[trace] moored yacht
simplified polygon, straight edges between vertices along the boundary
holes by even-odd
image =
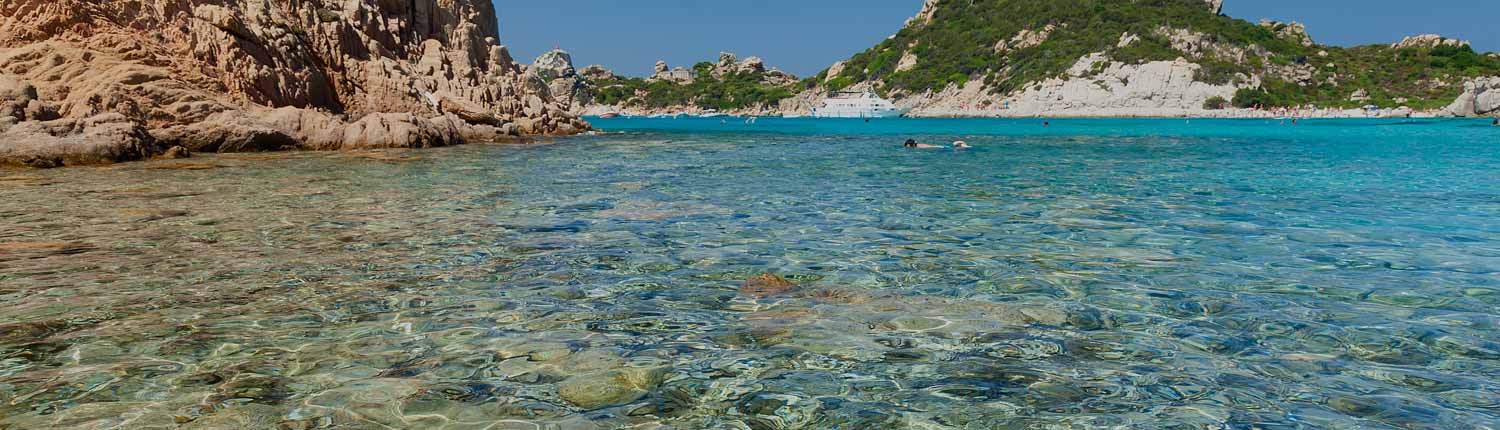
[[[910,109],[899,108],[889,101],[885,100],[870,92],[862,92],[842,91],[833,93],[816,107],[812,109],[812,116],[819,118],[890,118],[899,117],[907,113]]]

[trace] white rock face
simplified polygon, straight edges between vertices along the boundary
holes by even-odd
[[[1478,78],[1465,83],[1463,93],[1449,106],[1444,110],[1447,114],[1460,117],[1474,117],[1496,115],[1500,115],[1500,77]]]
[[[902,56],[895,70],[898,72],[907,71],[913,69],[918,63],[918,57],[910,51],[906,51]]]
[[[1233,84],[1216,85],[1195,81],[1194,76],[1201,67],[1185,60],[1152,62],[1136,65],[1113,62],[1102,54],[1097,53],[1081,58],[1069,71],[1067,77],[1051,79],[1037,83],[1010,97],[998,100],[979,82],[971,82],[963,88],[952,87],[941,93],[907,99],[902,103],[913,105],[913,116],[957,116],[976,109],[985,109],[984,115],[1025,117],[1030,116],[1087,117],[1096,116],[1120,116],[1131,117],[1154,116],[1190,116],[1202,113],[1205,101],[1215,96],[1229,101],[1240,87]]]
[[[1221,14],[1224,0],[1206,0],[1213,13],[1217,14]]]
[[[830,66],[827,72],[825,81],[834,79],[843,72],[846,67],[847,63],[846,61],[839,61]]]

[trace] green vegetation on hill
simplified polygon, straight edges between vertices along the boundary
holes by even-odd
[[[1216,14],[1201,0],[940,0],[930,23],[914,25],[849,60],[841,74],[826,80],[826,88],[840,89],[859,82],[883,82],[878,92],[901,95],[943,90],[947,86],[982,78],[996,94],[1007,94],[1044,79],[1061,76],[1082,57],[1100,51],[1116,61],[1133,64],[1187,58],[1203,66],[1196,79],[1213,84],[1248,83],[1251,76],[1263,76],[1263,90],[1257,101],[1272,107],[1311,103],[1327,106],[1345,106],[1369,103],[1393,105],[1401,98],[1413,107],[1430,107],[1450,101],[1465,77],[1500,74],[1500,61],[1477,54],[1467,47],[1411,48],[1396,50],[1384,45],[1349,48],[1304,45],[1295,36],[1278,33],[1282,26],[1264,26]],[[1198,58],[1174,48],[1170,39],[1157,33],[1161,28],[1178,29],[1209,35],[1210,43],[1242,49],[1246,58],[1218,58],[1210,48]],[[1023,31],[1040,32],[1052,28],[1045,40],[1034,46],[996,50],[997,43],[1011,40]],[[1295,83],[1279,77],[1287,70],[1310,67],[1314,70],[1312,79]],[[909,51],[919,59],[915,68],[897,72],[902,55]],[[1372,99],[1367,102],[1350,102],[1349,95],[1364,88]],[[1126,32],[1140,39],[1123,47],[1118,46]],[[825,82],[825,72],[813,82]]]
[[[599,104],[629,107],[664,108],[683,106],[695,106],[706,109],[731,110],[767,105],[792,96],[792,85],[781,86],[766,84],[767,72],[744,71],[730,72],[717,77],[713,76],[714,64],[703,61],[694,66],[695,81],[685,84],[662,80],[650,81],[640,78],[617,77],[613,79],[589,81],[598,89],[593,102]]]

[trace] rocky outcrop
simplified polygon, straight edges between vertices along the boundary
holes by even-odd
[[[1463,117],[1500,116],[1500,77],[1478,78],[1464,83],[1464,91],[1455,101],[1444,110],[1447,115]]]
[[[911,27],[915,25],[925,25],[930,23],[934,17],[939,0],[925,0],[922,7],[917,14],[905,22],[904,27]]]
[[[498,129],[506,123],[518,133],[526,122],[532,132],[554,133],[588,127],[556,104],[544,81],[520,68],[498,40],[495,10],[487,0],[125,0],[102,2],[79,0],[12,0],[0,9],[0,74],[11,74],[35,87],[40,101],[51,104],[61,118],[80,120],[111,112],[152,131],[189,126],[207,128],[220,121],[231,138],[243,124],[221,120],[281,108],[303,109],[346,126],[405,123],[424,129],[444,126],[432,118],[460,117],[457,128],[479,126]],[[255,139],[221,147],[260,147]],[[432,143],[425,137],[405,143],[415,147]],[[417,120],[390,122],[391,114]],[[319,148],[324,146],[299,142],[296,148]],[[464,112],[445,111],[445,107],[463,106]],[[442,144],[462,143],[448,135]]]
[[[668,70],[668,63],[659,60],[655,65],[653,74],[646,80],[651,81],[666,81],[683,84],[688,84],[694,82],[694,74],[690,71],[680,67]]]
[[[140,123],[133,121],[118,113],[106,113],[83,119],[58,119],[47,121],[33,121],[15,122],[13,117],[0,117],[0,166],[16,166],[40,168],[103,164],[143,159],[163,152],[162,148]]]
[[[1222,14],[1223,4],[1224,0],[1205,0],[1214,14]]]
[[[579,72],[580,76],[586,79],[595,80],[610,80],[617,79],[618,76],[601,65],[592,65],[585,68]]]
[[[1468,41],[1447,38],[1436,34],[1426,34],[1407,37],[1401,41],[1391,45],[1392,49],[1417,48],[1435,48],[1441,46],[1461,47],[1471,45]]]
[[[570,102],[559,96],[560,104],[571,106],[574,112],[583,115],[597,115],[618,114],[644,116],[659,114],[702,113],[719,110],[706,108],[693,102],[694,95],[677,94],[674,98],[689,99],[686,103],[664,106],[646,106],[652,95],[651,91],[659,90],[661,86],[641,86],[639,81],[619,76],[601,66],[590,66],[577,74],[578,85],[587,88],[588,92],[576,94]],[[702,87],[716,88],[714,84],[733,79],[738,83],[753,83],[766,87],[790,88],[799,81],[797,77],[767,65],[760,57],[751,56],[741,60],[735,53],[721,52],[716,61],[700,63],[691,71],[680,68],[670,69],[665,61],[656,62],[651,76],[644,80],[648,83],[668,82],[677,85],[668,87],[692,92],[706,91],[697,87],[685,89],[679,86],[696,83],[708,83]],[[727,109],[724,114],[758,116],[781,114],[775,104],[759,102],[751,106]],[[618,95],[620,88],[632,88],[635,94],[622,100],[615,98],[607,105],[596,103],[596,95],[609,91]]]
[[[1035,31],[1028,29],[1023,29],[1010,39],[1002,40],[995,45],[993,49],[999,53],[1003,53],[1013,50],[1020,50],[1038,46],[1048,40],[1057,27],[1053,25],[1049,24]]]
[[[1260,26],[1265,27],[1271,30],[1280,38],[1293,40],[1305,47],[1311,47],[1316,44],[1307,32],[1303,24],[1296,22],[1285,23],[1264,19],[1259,22]]]
[[[549,91],[562,109],[572,111],[577,107],[585,106],[593,100],[593,89],[588,80],[581,77],[574,68],[571,55],[567,52],[560,49],[555,49],[541,55],[533,63],[530,70],[547,83]]]
[[[1267,54],[1263,48],[1252,45],[1253,51],[1228,43],[1221,42],[1218,37],[1211,35],[1186,29],[1167,27],[1163,26],[1154,30],[1152,33],[1169,41],[1173,49],[1186,53],[1194,59],[1203,59],[1211,56],[1216,59],[1237,62],[1246,62],[1252,53],[1263,56]],[[1128,32],[1117,46],[1121,47],[1128,46],[1127,42]]]
[[[54,106],[40,99],[36,87],[14,76],[0,75],[0,165],[46,168],[76,165],[99,164],[141,159],[160,152],[160,146],[142,126],[117,113],[102,114],[82,119],[62,119]]]

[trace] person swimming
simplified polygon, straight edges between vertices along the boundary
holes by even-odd
[[[1492,126],[1500,126],[1500,117],[1498,117],[1492,122]]]
[[[946,147],[925,144],[919,143],[912,139],[909,139],[902,145],[906,148],[927,149],[942,149]]]
[[[964,141],[961,140],[953,142],[953,149],[967,149],[972,147]]]

